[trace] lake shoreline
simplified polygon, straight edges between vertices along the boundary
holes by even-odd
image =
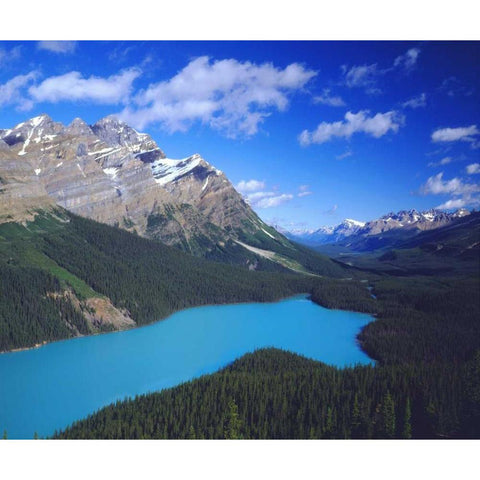
[[[83,338],[93,337],[103,335],[119,333],[131,330],[134,330],[154,325],[158,323],[166,320],[176,313],[191,309],[215,306],[241,305],[253,303],[264,304],[272,304],[277,303],[297,297],[304,297],[313,303],[327,310],[349,312],[370,315],[374,322],[378,318],[376,313],[371,313],[359,312],[352,310],[332,309],[314,300],[311,293],[303,292],[284,297],[281,297],[275,300],[263,302],[250,302],[248,301],[242,302],[211,304],[204,304],[180,309],[172,312],[165,316],[147,324],[133,326],[129,328],[103,332],[97,332],[86,335],[80,334],[73,337],[66,338],[49,341],[45,340],[35,344],[33,346],[19,347],[9,350],[4,350],[0,351],[0,356],[5,354],[14,353],[18,353],[31,350],[37,350],[48,345]],[[358,346],[362,351],[366,355],[372,360],[376,362],[377,360],[370,355],[364,348],[363,344],[358,338],[365,325],[359,331],[355,338]]]
[[[309,299],[314,303],[311,299],[311,293],[298,293],[285,297],[270,301],[262,302],[249,302],[251,301],[229,303],[205,304],[187,307],[176,310],[163,317],[146,324],[133,326],[129,328],[102,332],[96,332],[85,335],[81,334],[71,337],[58,339],[49,341],[45,340],[35,344],[33,346],[17,347],[13,349],[0,351],[0,355],[12,353],[18,353],[24,351],[35,350],[51,344],[73,340],[81,338],[85,338],[109,334],[113,334],[147,327],[166,320],[173,315],[179,312],[191,309],[214,306],[240,305],[253,303],[264,304],[271,304],[280,302],[286,300],[292,299],[298,296],[304,296]]]
[[[340,368],[358,365],[373,365],[374,361],[359,347],[356,336],[360,328],[373,320],[370,315],[326,309],[312,302],[307,292],[270,302],[217,305],[204,305],[178,311],[164,321],[158,321],[141,328],[134,328],[112,335],[96,335],[77,337],[78,342],[57,341],[45,349],[37,347],[16,355],[3,355],[0,359],[0,427],[8,431],[10,438],[31,438],[35,430],[43,438],[105,406],[125,398],[163,390],[217,371],[246,354],[261,348],[277,348]]]

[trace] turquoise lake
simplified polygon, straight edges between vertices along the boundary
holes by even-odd
[[[174,386],[204,374],[213,373],[244,354],[262,347],[274,347],[287,350],[340,367],[374,362],[360,350],[355,338],[360,329],[373,319],[369,315],[321,308],[302,295],[278,302],[197,307],[175,313],[167,319],[148,326],[127,331],[80,338],[52,343],[37,349],[0,354],[0,434],[7,429],[8,438],[32,439],[35,431],[42,437],[50,435],[106,405],[123,398]]]

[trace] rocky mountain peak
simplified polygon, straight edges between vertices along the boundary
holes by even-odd
[[[235,242],[240,238],[251,238],[253,235],[258,241],[285,242],[286,240],[262,223],[223,173],[211,165],[197,153],[179,160],[169,159],[148,134],[139,132],[114,116],[106,117],[90,126],[77,117],[66,127],[46,115],[37,116],[7,130],[0,130],[0,176],[2,180],[0,210],[6,214],[0,221],[31,219],[36,207],[58,205],[74,213],[135,232],[201,255],[221,249],[219,255],[229,255],[223,249],[234,249],[236,258],[246,254],[245,261],[252,255],[246,250],[239,256],[236,253],[241,247]]]
[[[46,140],[49,141],[57,135],[63,132],[64,126],[60,123],[56,123],[46,114],[42,114],[24,122],[17,124],[14,128],[2,131],[0,137],[16,154],[22,156],[28,153],[32,146]]]
[[[95,135],[90,127],[85,121],[78,117],[76,117],[65,130],[65,132],[71,135],[82,136],[86,136]]]
[[[158,158],[164,158],[165,154],[160,149],[153,139],[147,133],[140,133],[116,117],[111,115],[104,118],[96,122],[91,128],[95,135],[108,145],[114,147],[125,147],[133,153],[141,155],[140,159],[148,164]]]

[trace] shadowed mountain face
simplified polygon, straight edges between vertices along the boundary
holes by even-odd
[[[148,134],[141,133],[113,117],[107,117],[90,126],[77,117],[68,127],[56,122],[46,115],[40,115],[7,130],[0,130],[0,222],[23,222],[33,219],[38,210],[48,210],[57,205],[79,215],[128,230],[151,239],[156,239],[193,254],[230,263],[239,263],[251,268],[301,269],[301,265],[289,263],[284,257],[296,256],[299,249],[273,228],[266,225],[253,211],[223,173],[212,166],[198,154],[179,160],[169,159]]]

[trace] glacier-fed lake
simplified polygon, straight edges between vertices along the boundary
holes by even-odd
[[[288,350],[338,367],[374,363],[358,346],[355,337],[362,327],[374,319],[369,315],[352,312],[325,309],[310,301],[305,294],[273,303],[255,303],[198,307],[180,311],[161,321],[147,326],[126,331],[79,338],[52,343],[36,349],[0,354],[0,434],[6,429],[9,438],[31,439],[36,431],[40,437],[48,436],[95,411],[117,400],[174,386],[202,375],[215,372],[246,353],[262,347],[274,347]]]

